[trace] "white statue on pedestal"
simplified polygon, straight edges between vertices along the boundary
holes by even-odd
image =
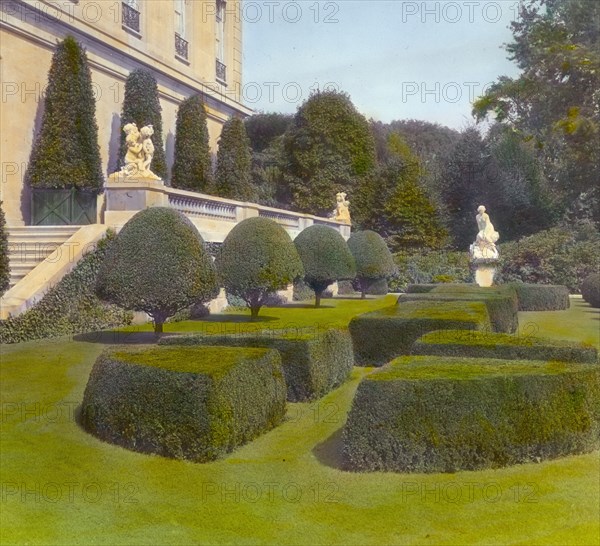
[[[499,238],[499,234],[495,230],[487,212],[485,206],[479,206],[476,219],[479,231],[476,237],[476,241],[470,246],[470,252],[472,260],[495,260],[499,258],[499,254],[495,244]]]
[[[350,202],[346,200],[347,193],[341,192],[336,194],[336,208],[333,212],[332,216],[336,221],[343,222],[348,224],[352,223],[351,222],[349,207]]]
[[[160,178],[151,171],[150,167],[153,157],[155,148],[151,138],[154,133],[152,125],[145,126],[140,131],[135,123],[127,123],[123,129],[126,134],[126,141],[127,151],[124,159],[125,165],[120,172],[112,174],[110,178],[141,179],[160,180]]]

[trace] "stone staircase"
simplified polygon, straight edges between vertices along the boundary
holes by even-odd
[[[10,270],[10,288],[14,286],[38,265],[79,230],[81,226],[17,226],[8,228],[8,239]]]

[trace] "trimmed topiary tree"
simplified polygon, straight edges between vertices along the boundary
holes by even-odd
[[[362,298],[365,298],[367,293],[372,286],[380,281],[385,281],[396,272],[396,267],[392,256],[384,240],[380,235],[373,231],[368,230],[366,231],[359,231],[352,234],[347,243],[356,263],[356,284],[360,291]]]
[[[243,200],[249,200],[252,196],[253,191],[252,182],[252,160],[250,143],[243,120],[237,117],[233,117],[225,123],[221,134],[217,156],[217,164],[215,178],[215,194],[222,197]]]
[[[145,312],[153,318],[156,333],[162,333],[164,320],[195,303],[208,301],[219,295],[216,273],[211,257],[204,249],[204,241],[192,223],[182,214],[168,207],[152,207],[139,212],[125,225],[107,255],[98,275],[97,292],[102,298],[126,309]]]
[[[104,182],[98,140],[98,128],[95,117],[95,101],[90,70],[88,65],[86,51],[72,36],[68,36],[56,46],[48,77],[41,128],[32,150],[25,181],[33,188],[78,189],[101,191]]]
[[[319,308],[322,294],[327,287],[335,281],[353,279],[356,275],[356,266],[354,258],[345,240],[339,232],[330,227],[322,225],[313,225],[302,231],[297,237],[294,242],[303,263],[305,272],[304,281],[315,291],[315,306]]]
[[[191,191],[206,192],[211,190],[213,174],[205,105],[200,95],[195,95],[183,101],[179,106],[176,125],[176,133],[174,159],[171,182],[172,187]]]
[[[296,279],[302,276],[304,271],[297,250],[287,232],[275,222],[267,218],[255,217],[243,221],[233,228],[225,240],[216,260],[217,268],[221,280],[227,292],[244,300],[251,311],[252,320],[256,319],[261,308],[265,303],[269,295],[278,290],[284,289]]]
[[[5,215],[2,206],[2,201],[0,201],[0,297],[8,290],[10,281],[10,268],[9,259],[8,236],[6,229]]]
[[[125,91],[121,119],[121,141],[119,159],[119,165],[122,165],[127,149],[123,127],[129,123],[135,123],[140,130],[143,126],[152,125],[154,130],[152,141],[155,148],[152,163],[149,169],[164,180],[168,178],[168,172],[163,140],[161,108],[156,80],[152,74],[146,70],[136,69],[128,77],[125,84]]]
[[[583,299],[593,307],[600,308],[600,274],[596,273],[587,277],[582,284],[581,291]]]

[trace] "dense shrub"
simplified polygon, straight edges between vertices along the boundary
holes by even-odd
[[[231,336],[209,335],[192,335],[167,337],[160,341],[160,345],[185,345],[255,347],[275,349],[281,354],[283,372],[286,380],[288,401],[297,402],[320,398],[346,381],[352,370],[354,359],[351,339],[348,332],[334,329],[331,329],[313,334],[273,332],[268,335],[241,335]]]
[[[566,285],[572,294],[579,293],[581,284],[586,277],[600,269],[600,255],[598,251],[600,244],[600,234],[593,226],[581,225],[566,227],[555,227],[516,241],[500,245],[501,266],[496,277],[496,282],[519,282],[529,284]]]
[[[126,81],[121,118],[121,142],[119,158],[120,165],[124,160],[127,149],[123,127],[129,123],[135,123],[139,129],[148,125],[152,125],[154,130],[152,141],[155,148],[152,162],[150,166],[151,171],[164,180],[168,179],[168,169],[164,150],[161,108],[156,80],[150,71],[136,69],[130,73]]]
[[[355,281],[345,280],[343,281],[338,281],[338,295],[342,296],[347,295],[357,295],[357,290],[354,285]],[[387,289],[387,282],[386,287]],[[312,290],[311,293],[312,295]]]
[[[74,188],[101,191],[104,183],[98,139],[98,128],[95,117],[95,101],[90,69],[88,64],[86,51],[71,35],[58,44],[54,53],[48,77],[48,85],[45,89],[44,112],[40,130],[31,152],[30,160],[25,179],[29,185],[36,188]]]
[[[115,235],[109,232],[105,238],[98,242],[95,249],[84,256],[70,273],[64,276],[59,283],[48,291],[41,300],[23,314],[0,322],[0,343],[14,343],[32,340],[86,332],[90,332],[127,325],[131,323],[132,315],[116,306],[103,303],[96,295],[94,289],[99,271],[106,255],[114,244]]]
[[[304,281],[311,287],[315,294],[315,306],[319,307],[322,294],[329,285],[339,280],[353,279],[356,274],[356,264],[345,240],[337,230],[327,226],[315,224],[303,230],[294,241],[304,267]]]
[[[520,311],[551,311],[564,310],[570,308],[569,290],[566,286],[540,285],[514,283],[510,285],[513,286],[517,293]]]
[[[595,274],[589,275],[584,281],[581,286],[581,291],[583,299],[593,307],[598,308],[600,307],[600,274],[596,273]]]
[[[291,125],[286,132],[284,139],[284,163],[286,167],[286,183],[291,199],[292,206],[301,211],[322,216],[330,212],[333,200],[337,192],[343,191],[352,195],[362,179],[374,169],[376,164],[375,143],[366,118],[358,112],[347,94],[335,91],[317,91],[310,96],[305,103],[300,106]]]
[[[500,467],[592,451],[600,446],[600,367],[594,364],[576,364],[536,361],[512,361],[412,356],[401,358],[388,367],[366,377],[359,386],[343,433],[344,455],[349,467],[356,470],[411,472],[450,472]]]
[[[10,271],[9,254],[8,235],[6,227],[5,215],[2,206],[2,201],[0,201],[0,297],[8,290],[10,282]]]
[[[550,339],[467,330],[441,330],[428,333],[417,340],[413,347],[412,354],[473,358],[517,360],[536,360],[593,363],[597,362],[598,354],[596,348],[579,343],[574,343]]]
[[[382,292],[384,282],[385,284],[385,294],[387,294],[387,279],[393,276],[397,270],[392,256],[383,238],[376,232],[367,230],[363,231],[354,232],[349,239],[347,244],[356,262],[356,278],[355,283],[363,298],[364,298],[369,290]],[[376,288],[374,283],[379,283]]]
[[[252,318],[255,319],[271,293],[284,289],[303,274],[302,262],[290,237],[283,228],[270,219],[255,217],[243,221],[235,226],[225,240],[216,260],[220,278],[228,294],[242,298],[250,309]]]
[[[410,354],[414,342],[424,334],[430,331],[444,329],[468,329],[483,330],[491,328],[485,303],[477,301],[414,301],[400,304],[377,311],[360,315],[351,320],[349,327],[353,342],[356,366],[381,366],[399,356]]]
[[[209,301],[218,295],[216,272],[211,258],[205,250],[202,238],[192,223],[182,214],[171,208],[153,207],[138,212],[124,227],[111,247],[99,272],[97,288],[99,296],[126,309],[145,312],[153,318],[156,333],[162,332],[164,321],[192,304]]]
[[[223,126],[218,149],[214,191],[217,196],[241,200],[249,200],[253,196],[252,177],[251,173],[252,161],[250,143],[243,120],[234,116]]]
[[[485,302],[493,330],[497,332],[512,333],[518,329],[518,315],[519,305],[516,291],[510,286],[484,288],[474,285],[441,284],[436,286],[430,291],[426,293],[408,293],[400,296],[398,303],[410,301],[427,301],[434,305],[438,301],[480,301]]]
[[[469,283],[473,281],[473,274],[470,267],[468,252],[446,251],[423,251],[416,253],[410,253],[404,252],[393,254],[397,269],[397,273],[390,281],[390,292],[404,292],[409,284],[420,284],[436,282],[442,282],[435,279],[443,276],[444,282]]]
[[[210,148],[205,105],[200,95],[195,95],[186,99],[180,104],[177,115],[174,160],[172,171],[171,185],[175,188],[207,193],[212,189],[212,160]]]
[[[136,451],[201,462],[217,459],[279,424],[285,416],[285,386],[279,353],[262,349],[173,347],[131,348],[117,347],[104,352],[95,363],[88,381],[81,409],[82,423],[85,429],[101,439]]]
[[[365,290],[366,295],[374,295],[378,296],[387,295],[389,292],[388,282],[387,279],[379,279],[371,282],[366,285]]]

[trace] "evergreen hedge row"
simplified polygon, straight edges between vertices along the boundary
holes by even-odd
[[[598,353],[596,348],[578,343],[532,337],[522,337],[511,335],[468,330],[441,330],[428,333],[417,340],[413,347],[413,354],[420,355],[427,355],[492,359],[519,360],[534,360],[594,363],[598,361]]]
[[[287,399],[291,402],[301,402],[320,398],[346,381],[351,373],[354,362],[352,341],[348,332],[335,329],[331,329],[317,334],[290,334],[274,332],[268,335],[216,336],[189,335],[168,337],[160,340],[159,345],[180,346],[232,346],[276,349],[280,354],[287,387]]]
[[[132,314],[114,305],[107,304],[98,299],[94,290],[98,273],[107,253],[114,243],[115,237],[114,233],[108,232],[106,237],[97,243],[95,250],[84,256],[71,272],[64,277],[57,285],[48,291],[38,303],[21,315],[0,322],[0,343],[15,343],[32,340],[93,331],[124,326],[130,324],[133,318]]]
[[[87,431],[101,439],[139,452],[156,454],[173,458],[204,462],[219,458],[276,426],[283,420],[286,411],[285,386],[279,354],[275,351],[259,349],[216,347],[173,347],[129,348],[118,347],[105,351],[95,363],[86,388],[82,405],[82,424]]]
[[[10,271],[9,254],[8,235],[6,227],[5,215],[2,206],[2,201],[0,201],[0,297],[8,290],[10,282]]]
[[[495,361],[483,364],[480,359],[425,357],[401,357],[390,366],[366,377],[359,386],[343,434],[343,450],[346,466],[351,469],[365,471],[426,472],[450,472],[502,467],[513,464],[539,461],[567,455],[592,451],[600,447],[600,367],[594,364],[576,364],[536,361]]]
[[[485,303],[478,301],[411,301],[354,317],[350,322],[349,326],[354,348],[356,366],[381,366],[399,356],[410,354],[414,342],[426,332],[443,329],[461,329],[490,330],[490,320]]]
[[[398,304],[410,301],[429,301],[433,305],[439,301],[483,301],[487,308],[493,330],[497,332],[512,333],[518,330],[518,314],[519,306],[515,290],[510,287],[497,287],[484,288],[468,286],[464,287],[440,285],[429,292],[423,293],[404,294],[399,297]]]
[[[570,305],[569,294],[569,290],[566,286],[534,284],[512,283],[511,286],[516,290],[519,303],[519,311],[556,311],[569,309]]]

